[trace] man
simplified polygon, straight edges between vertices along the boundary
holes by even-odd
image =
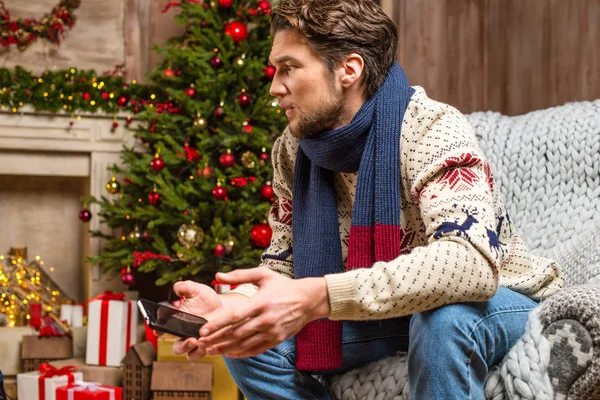
[[[289,126],[273,148],[274,188],[278,197],[269,216],[273,232],[272,245],[263,253],[261,267],[216,275],[222,283],[243,284],[233,292],[218,296],[209,287],[191,282],[176,283],[175,291],[185,298],[182,309],[205,317],[209,321],[200,331],[202,338],[177,341],[173,350],[195,361],[207,354],[222,354],[241,391],[250,399],[329,399],[327,392],[312,375],[340,373],[400,352],[408,352],[410,397],[420,399],[482,399],[484,380],[489,367],[498,362],[523,333],[528,313],[542,294],[549,294],[562,282],[559,268],[550,262],[533,258],[515,231],[497,194],[489,163],[477,145],[471,126],[456,109],[429,99],[422,88],[410,86],[396,59],[397,28],[381,9],[369,0],[283,0],[272,12],[273,45],[269,61],[277,68],[271,89],[289,118]]]

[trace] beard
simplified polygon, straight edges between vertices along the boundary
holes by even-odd
[[[330,130],[335,126],[339,126],[343,119],[344,101],[344,97],[343,92],[331,91],[326,102],[317,106],[315,111],[303,115],[297,114],[295,122],[290,121],[289,128],[292,135],[299,139],[308,139],[322,132]]]

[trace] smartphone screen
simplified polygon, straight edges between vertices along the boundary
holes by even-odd
[[[161,305],[157,303],[143,299],[139,299],[139,304],[143,314],[148,319],[148,323],[152,328],[184,338],[190,337],[199,338],[199,329],[207,322],[204,318],[178,310],[172,307]]]

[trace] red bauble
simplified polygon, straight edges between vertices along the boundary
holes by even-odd
[[[214,109],[213,115],[218,118],[222,118],[224,115],[224,108],[220,106]]]
[[[230,8],[233,4],[233,0],[219,0],[219,3],[220,7],[226,8]]]
[[[115,129],[119,126],[118,122],[114,121],[112,124],[113,129]]]
[[[224,245],[220,244],[219,244],[215,247],[214,251],[214,255],[218,257],[223,257],[226,253],[226,249]]]
[[[243,93],[238,96],[238,100],[241,105],[244,106],[244,107],[249,105],[251,100],[251,98],[247,93]]]
[[[129,287],[135,285],[135,278],[132,272],[127,272],[123,274],[121,279],[123,284]]]
[[[212,176],[212,170],[210,167],[206,167],[202,169],[199,168],[197,171],[198,176],[209,178]]]
[[[149,203],[152,205],[158,205],[160,201],[160,194],[156,192],[152,192],[148,194]]]
[[[132,117],[130,116],[129,115],[126,119],[126,123],[127,125],[131,124],[132,120]]]
[[[124,96],[120,96],[118,100],[117,99],[117,104],[122,107],[124,107],[129,101],[129,99],[128,98]]]
[[[248,35],[247,29],[245,25],[240,22],[235,21],[226,25],[224,32],[226,35],[230,35],[235,43],[237,43],[246,39]]]
[[[217,186],[213,189],[212,193],[215,199],[219,200],[223,200],[227,196],[227,192],[225,188],[218,186]]]
[[[233,167],[235,163],[235,158],[232,154],[228,153],[224,154],[222,154],[219,159],[220,164],[224,167],[227,168]]]
[[[218,69],[222,67],[223,66],[223,62],[222,61],[219,57],[215,56],[210,61],[211,65],[214,69]]]
[[[108,100],[109,98],[109,93],[105,92],[102,93],[102,97],[104,100]]]
[[[164,74],[169,77],[173,77],[175,74],[175,72],[171,69],[169,68],[164,70]]]
[[[142,239],[147,243],[149,244],[153,242],[154,239],[150,235],[147,231],[144,231],[142,235]]]
[[[251,241],[258,247],[264,248],[268,247],[271,241],[272,231],[268,224],[256,224],[251,230],[250,235]]]
[[[87,209],[82,209],[79,213],[79,219],[83,222],[88,222],[90,221],[92,217],[92,213]]]
[[[185,90],[186,95],[190,97],[193,97],[196,93],[195,89],[190,87]]]
[[[269,2],[262,0],[264,1],[259,1],[257,5],[258,7],[259,8],[266,13],[268,13],[270,10],[271,6]]]
[[[265,69],[264,74],[267,79],[272,80],[274,77],[276,72],[276,68],[272,66],[267,66]]]
[[[253,128],[253,126],[249,124],[245,126],[244,129],[246,133],[251,133]]]
[[[269,154],[265,152],[264,152],[260,154],[260,159],[265,161],[269,159]]]
[[[274,191],[272,186],[270,185],[266,185],[261,188],[261,197],[266,200],[270,200],[272,199],[274,195]]]
[[[83,98],[88,101],[92,98],[91,97],[90,93],[87,93],[87,92],[83,94]]]
[[[163,169],[165,164],[163,159],[159,157],[154,157],[150,163],[151,168],[156,172],[158,173],[159,172]]]

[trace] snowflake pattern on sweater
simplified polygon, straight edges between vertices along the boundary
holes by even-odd
[[[400,143],[401,227],[401,252],[399,257],[388,262],[376,262],[372,268],[352,270],[326,276],[332,320],[360,320],[393,318],[453,303],[488,300],[500,284],[536,299],[550,295],[562,286],[561,268],[554,262],[532,255],[513,227],[496,190],[491,166],[478,145],[471,126],[462,114],[451,106],[429,99],[422,88],[417,87],[404,116]],[[263,255],[261,264],[293,279],[292,216],[292,197],[293,177],[298,141],[287,131],[276,141],[273,151],[274,178],[273,187],[277,197],[268,216],[273,231],[272,242]],[[358,173],[335,173],[334,184],[336,192],[343,261],[346,266],[353,205]],[[235,290],[250,296],[257,290],[251,285],[242,285]]]

